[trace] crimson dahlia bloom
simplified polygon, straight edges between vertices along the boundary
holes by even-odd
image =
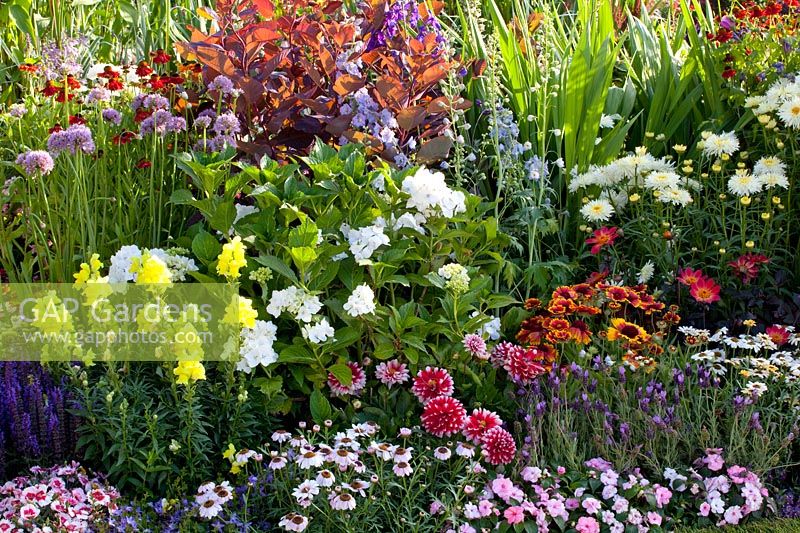
[[[687,267],[679,271],[679,274],[676,279],[682,284],[688,286],[692,285],[704,277],[702,270],[698,269],[697,270],[693,270]]]

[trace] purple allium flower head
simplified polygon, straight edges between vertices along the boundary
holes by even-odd
[[[736,26],[736,22],[735,19],[727,15],[726,15],[721,18],[719,23],[720,27],[730,31],[734,30]]]
[[[194,128],[198,130],[207,130],[211,125],[213,121],[213,118],[209,116],[198,116],[194,122]]]
[[[213,130],[219,135],[227,135],[229,136],[240,132],[240,124],[238,118],[232,113],[228,112],[218,116],[215,120]]]
[[[77,38],[62,38],[60,46],[55,42],[46,43],[42,45],[41,63],[46,78],[52,80],[61,80],[71,75],[77,77],[81,75],[83,71],[81,60],[85,54],[88,41],[87,37],[81,37]]]
[[[222,75],[217,75],[214,79],[207,87],[208,90],[215,90],[219,92],[223,95],[229,95],[233,94],[234,90],[234,85],[230,78],[226,76]]]
[[[63,152],[67,151],[74,155],[79,151],[89,154],[95,152],[95,145],[92,136],[91,130],[85,125],[79,124],[75,124],[64,130],[52,133],[49,137],[47,145],[49,151],[57,157]]]
[[[98,86],[91,89],[88,93],[84,99],[85,103],[89,104],[97,102],[105,102],[110,101],[111,97],[111,91],[104,87]]]
[[[28,111],[24,104],[18,103],[16,104],[12,104],[9,108],[8,114],[15,118],[20,118],[24,116]]]
[[[29,151],[19,155],[16,160],[16,164],[21,165],[24,169],[26,174],[30,176],[37,174],[42,175],[47,175],[54,169],[54,162],[50,154],[46,151],[36,150],[38,151]]]
[[[102,110],[101,115],[104,120],[112,123],[116,125],[120,124],[122,120],[122,116],[120,112],[116,110],[111,108],[106,109]]]

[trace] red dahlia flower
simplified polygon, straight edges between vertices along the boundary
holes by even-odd
[[[334,396],[353,395],[358,396],[364,388],[366,383],[366,376],[362,368],[356,362],[347,362],[346,365],[350,368],[352,375],[352,379],[350,385],[344,385],[331,373],[328,374],[327,382]]]
[[[539,352],[538,348],[530,348],[524,349],[520,347],[515,347],[508,355],[503,367],[513,378],[524,384],[528,383],[535,378],[545,373],[546,369],[541,363],[545,354]]]
[[[447,396],[439,396],[430,400],[425,404],[421,418],[423,427],[430,433],[437,437],[450,436],[460,431],[464,427],[466,416],[466,411],[460,401],[454,398]]]
[[[512,436],[509,432],[500,427],[496,427],[487,431],[480,440],[483,446],[483,453],[489,463],[494,465],[507,464],[513,460],[516,453],[516,445]]]
[[[486,409],[481,408],[473,410],[472,414],[467,417],[463,430],[463,435],[475,444],[479,444],[482,436],[488,431],[493,428],[498,427],[502,424],[501,418],[495,413]]]
[[[690,287],[690,294],[698,302],[710,304],[720,300],[720,287],[712,278],[704,277],[693,283]]]
[[[618,228],[616,227],[604,227],[594,230],[592,237],[586,239],[585,243],[592,246],[590,250],[590,254],[598,254],[603,247],[608,246],[613,246],[615,240],[619,237]]]
[[[412,393],[418,398],[420,402],[425,403],[435,398],[442,396],[448,396],[452,395],[454,388],[453,379],[445,369],[428,367],[420,371],[414,379],[412,389]]]

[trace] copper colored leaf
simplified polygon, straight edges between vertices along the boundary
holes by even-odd
[[[333,56],[329,50],[323,46],[321,46],[318,51],[320,61],[324,70],[328,77],[333,77],[337,70],[336,66],[336,62]]]
[[[445,136],[441,136],[432,139],[423,144],[420,148],[417,154],[417,160],[423,163],[431,163],[443,160],[447,157],[452,146],[452,140]]]
[[[471,69],[473,77],[477,77],[482,75],[485,70],[487,66],[487,61],[484,59],[477,59],[473,61]]]
[[[334,91],[341,96],[345,96],[353,93],[364,87],[366,82],[364,79],[348,74],[346,74],[339,77],[334,84]]]
[[[399,126],[403,129],[407,131],[414,129],[421,125],[424,121],[428,112],[424,106],[418,105],[419,106],[414,106],[403,109],[397,114],[397,121]]]
[[[271,0],[252,0],[253,3],[261,16],[267,19],[271,19],[274,13],[274,8],[273,4]]]
[[[208,45],[204,43],[200,43],[195,49],[194,52],[199,62],[206,67],[210,68],[221,74],[231,77],[235,76],[235,66],[224,51],[217,46]]]
[[[421,19],[426,20],[433,15],[437,15],[443,10],[444,6],[444,2],[437,0],[426,0],[425,2],[421,2],[418,6],[418,9]]]
[[[345,115],[338,116],[328,121],[325,130],[333,136],[337,138],[344,134],[348,127],[349,127],[352,116],[351,114]]]
[[[446,77],[448,72],[448,65],[444,64],[437,64],[426,69],[422,76],[422,80],[423,84],[427,85],[431,85],[437,83]]]

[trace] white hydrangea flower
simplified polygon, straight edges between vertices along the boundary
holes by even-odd
[[[350,251],[359,264],[370,259],[375,251],[380,247],[385,245],[389,245],[390,241],[389,237],[384,234],[385,221],[381,219],[378,223],[365,227],[353,229],[346,225],[342,226],[341,231],[346,237],[350,245]]]
[[[248,215],[260,212],[259,208],[256,206],[251,206],[239,204],[234,204],[236,214],[234,219],[228,232],[232,236],[234,232],[234,227],[237,222]]]
[[[322,304],[317,296],[313,296],[302,289],[292,286],[282,290],[273,291],[267,309],[268,313],[277,318],[285,311],[289,312],[296,320],[308,323],[312,321],[313,316],[321,310]]]
[[[136,280],[137,275],[131,271],[133,264],[135,260],[140,260],[142,256],[142,251],[137,245],[127,245],[120,248],[110,259],[109,276],[109,283],[125,283]]]
[[[410,195],[406,207],[410,209],[415,209],[425,217],[440,215],[450,219],[457,214],[466,211],[465,202],[466,198],[464,193],[449,188],[446,184],[444,174],[440,172],[433,172],[422,166],[413,176],[409,176],[404,179],[402,185],[402,191]]]
[[[257,320],[254,328],[244,328],[241,333],[240,360],[237,365],[237,370],[248,373],[260,365],[265,367],[277,361],[278,355],[274,350],[273,345],[277,337],[277,327],[270,321]]]
[[[356,287],[343,307],[351,317],[357,317],[362,315],[374,313],[376,307],[374,299],[375,295],[371,288],[366,284],[362,284]]]
[[[334,337],[335,331],[330,325],[327,318],[322,318],[319,322],[313,325],[309,324],[303,327],[301,331],[304,338],[315,344],[321,344]]]

